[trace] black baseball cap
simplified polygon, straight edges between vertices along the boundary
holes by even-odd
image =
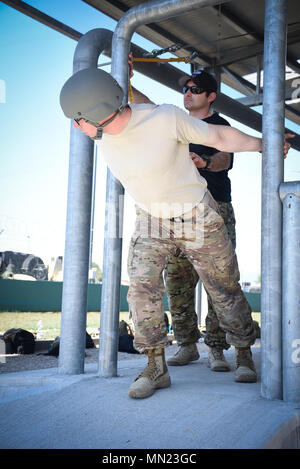
[[[185,86],[188,81],[192,81],[198,86],[204,90],[207,91],[213,92],[217,92],[218,88],[217,82],[215,78],[209,73],[208,72],[199,70],[194,72],[191,76],[186,75],[180,78],[178,82],[181,87]]]

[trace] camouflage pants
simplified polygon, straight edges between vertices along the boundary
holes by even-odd
[[[166,346],[167,342],[163,303],[164,287],[162,273],[170,257],[179,249],[185,254],[202,280],[209,294],[221,327],[226,333],[226,342],[232,345],[243,347],[252,345],[255,340],[255,331],[251,315],[251,309],[239,285],[239,272],[235,254],[222,218],[219,214],[217,205],[208,190],[201,203],[191,211],[172,221],[153,217],[142,210],[138,210],[135,231],[131,240],[128,259],[128,272],[130,280],[130,285],[128,293],[128,301],[135,329],[135,348],[141,352],[153,347]]]
[[[175,339],[179,345],[185,345],[196,342],[200,336],[198,325],[198,319],[195,310],[195,288],[199,280],[199,276],[187,257],[178,249],[175,254],[171,256],[165,270],[165,281],[166,287],[172,319],[172,325]],[[204,341],[207,345],[212,347],[217,346],[227,349],[231,346],[226,341],[226,332],[220,328],[218,317],[208,294],[208,313],[206,317],[206,333]],[[231,203],[221,202],[217,202],[218,206],[219,212],[223,219],[230,239],[234,248],[236,247],[235,218],[233,208]]]

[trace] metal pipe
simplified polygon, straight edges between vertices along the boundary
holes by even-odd
[[[202,281],[200,278],[195,289],[195,308],[197,316],[197,321],[199,326],[201,326],[202,322]]]
[[[127,59],[129,51],[130,40],[135,30],[141,25],[173,17],[192,10],[198,8],[215,5],[221,3],[225,3],[218,0],[153,0],[136,6],[127,11],[119,21],[113,36],[112,45],[112,64],[111,73],[123,88],[123,90],[127,90],[128,86],[128,70]]]
[[[66,231],[64,261],[64,275],[62,299],[62,311],[60,348],[58,372],[62,374],[80,374],[84,372],[84,361],[88,282],[89,250],[93,167],[93,141],[85,135],[75,130],[71,121],[71,134],[70,149]],[[73,73],[88,67],[96,67],[99,54],[110,47],[112,32],[104,29],[95,29],[82,36],[76,47],[73,63]]]
[[[262,287],[261,299],[262,371],[261,393],[263,397],[270,399],[282,399],[282,387],[281,326],[281,291],[282,257],[281,252],[282,230],[282,205],[278,193],[280,184],[283,180],[283,148],[284,126],[286,40],[287,22],[287,0],[266,0],[265,15],[264,64],[263,124],[262,186],[262,227],[261,231],[262,247],[261,269]]]
[[[90,237],[89,256],[89,270],[92,269],[93,255],[94,230],[95,207],[96,185],[97,163],[97,147],[98,146],[94,145],[93,169],[92,188],[92,196],[91,217]]]
[[[118,329],[120,302],[121,269],[122,251],[123,207],[124,209],[124,189],[120,182],[107,169],[106,196],[105,229],[104,244],[104,254],[102,283],[101,306],[100,341],[99,358],[99,375],[103,377],[110,377],[117,376]]]
[[[220,67],[224,73],[240,88],[239,92],[240,91],[247,95],[251,95],[255,93],[256,92],[252,89],[254,85],[243,78],[239,76],[224,66]]]
[[[280,195],[283,206],[283,237],[282,254],[283,258],[282,273],[282,351],[283,377],[283,401],[300,402],[300,181],[288,182],[280,184]]]

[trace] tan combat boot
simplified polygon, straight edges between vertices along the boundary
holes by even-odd
[[[135,380],[130,387],[128,393],[130,397],[135,398],[145,398],[151,396],[155,391],[155,389],[169,387],[171,383],[170,377],[168,371],[165,360],[164,348],[153,348],[144,351],[148,358],[148,365],[142,372]]]
[[[194,344],[182,345],[180,346],[178,350],[173,357],[169,358],[167,362],[168,365],[173,366],[178,366],[187,365],[189,362],[194,361],[199,359],[200,355],[199,355],[196,343],[192,343]]]
[[[208,365],[211,369],[213,371],[219,371],[223,372],[230,371],[230,366],[226,360],[223,353],[223,349],[220,347],[209,347],[208,358]]]
[[[235,381],[240,382],[252,383],[257,381],[257,376],[254,363],[252,359],[252,353],[250,347],[246,347],[242,348],[236,348],[236,362]]]

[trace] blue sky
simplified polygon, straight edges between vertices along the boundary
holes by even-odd
[[[59,95],[62,85],[71,74],[73,55],[77,42],[0,3],[0,80],[5,83],[6,93],[5,102],[0,102],[1,127],[0,132],[1,189],[0,216],[0,250],[12,250],[32,253],[46,259],[52,256],[63,255],[64,247],[69,148],[69,122],[63,115],[59,105]],[[260,273],[260,227],[261,155],[256,153],[246,154],[235,155],[234,169],[230,171],[233,201],[237,220],[237,250],[242,280],[255,280]],[[116,22],[79,0],[35,0],[28,3],[82,33],[98,27],[114,30]],[[102,266],[106,167],[98,154],[94,244],[93,259]],[[135,72],[132,83],[157,103],[169,102],[182,107],[182,96]],[[127,278],[126,263],[127,248],[134,221],[133,201],[127,198],[124,232],[123,278]],[[285,180],[299,180],[299,156],[296,151],[290,151],[285,167]],[[150,50],[157,46],[135,34],[131,40],[145,49]],[[226,87],[221,90],[233,97],[239,96]],[[260,135],[244,126],[238,128],[254,135]],[[108,58],[104,56],[99,58],[99,63],[108,62]],[[189,73],[189,65],[180,66]],[[289,127],[296,130],[296,126],[288,122]],[[238,125],[231,120],[232,125]]]

